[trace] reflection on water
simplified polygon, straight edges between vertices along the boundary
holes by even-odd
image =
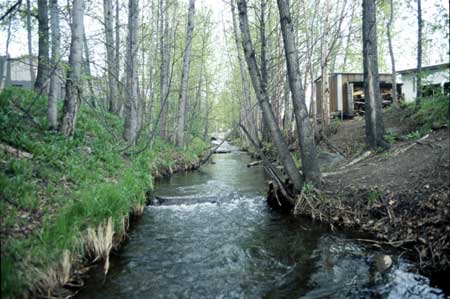
[[[106,279],[98,272],[78,298],[307,298],[444,298],[440,290],[430,287],[427,279],[414,273],[415,269],[395,256],[393,267],[383,273],[378,273],[373,265],[374,256],[380,253],[349,240],[349,234],[330,232],[328,228],[301,218],[280,214],[269,209],[264,200],[267,177],[260,166],[247,169],[248,155],[237,152],[229,154],[215,155],[213,159],[217,163],[204,166],[200,171],[175,175],[157,186],[156,193],[166,201],[160,206],[149,206],[139,223],[130,233],[129,241],[113,259],[110,271]]]

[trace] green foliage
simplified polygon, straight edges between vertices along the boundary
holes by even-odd
[[[397,139],[399,137],[397,133],[393,132],[389,132],[389,133],[384,135],[384,140],[391,144],[393,144]]]
[[[368,194],[368,204],[371,205],[375,204],[377,202],[381,199],[381,192],[377,190],[370,190]]]
[[[75,136],[69,139],[56,132],[49,131],[46,114],[47,99],[27,90],[7,87],[0,95],[0,142],[32,154],[33,159],[19,159],[0,150],[0,215],[2,219],[2,228],[6,233],[6,238],[2,236],[1,259],[2,298],[20,297],[38,280],[38,274],[30,268],[44,270],[55,266],[61,261],[64,250],[68,249],[76,256],[83,257],[83,234],[88,227],[95,227],[112,217],[117,234],[121,231],[124,218],[128,216],[135,206],[146,204],[145,191],[153,188],[151,172],[162,167],[173,167],[175,163],[194,163],[209,145],[199,138],[193,138],[187,150],[181,150],[160,140],[156,140],[153,147],[145,150],[141,153],[124,158],[119,149],[126,147],[120,136],[124,121],[117,116],[82,106],[79,113],[77,130]],[[16,227],[31,225],[29,219],[36,219],[37,225],[29,234],[19,236],[9,233]]]
[[[310,182],[305,182],[303,186],[302,191],[305,195],[311,195],[314,191],[314,185]]]
[[[421,130],[417,130],[413,131],[409,133],[404,136],[406,140],[414,140],[419,139],[422,135],[420,131]]]
[[[301,169],[302,163],[300,153],[299,151],[296,151],[292,153],[292,158],[293,158],[295,163],[297,167],[297,168]]]
[[[426,98],[421,101],[421,105],[419,110],[412,116],[417,125],[420,126],[420,131],[423,135],[432,129],[444,127],[449,125],[449,120],[447,117],[449,106],[449,101],[447,96],[443,95],[439,95],[432,98]],[[409,109],[413,109],[411,106]]]

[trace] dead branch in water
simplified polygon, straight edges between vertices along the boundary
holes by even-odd
[[[261,149],[261,147],[251,136],[245,127],[242,123],[239,123],[239,124],[243,131],[246,135],[253,146],[261,157],[265,168],[268,173],[275,181],[283,195],[284,196],[292,203],[294,202],[294,199],[287,190],[282,181],[281,177],[277,172],[277,170],[267,158],[266,156]]]

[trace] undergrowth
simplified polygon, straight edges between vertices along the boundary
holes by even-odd
[[[66,138],[58,133],[49,130],[46,113],[47,98],[38,96],[33,92],[15,88],[8,88],[0,93],[0,144],[33,154],[32,158],[19,158],[0,149],[0,204],[1,226],[1,288],[2,298],[25,297],[50,269],[59,268],[67,250],[80,261],[85,256],[86,246],[84,237],[89,228],[96,228],[112,219],[115,234],[123,233],[123,222],[136,207],[145,205],[145,191],[152,188],[152,172],[163,167],[171,167],[176,163],[194,163],[206,148],[208,144],[195,137],[185,151],[180,150],[160,140],[156,140],[152,148],[144,150],[141,154],[124,157],[121,151],[127,145],[121,140],[122,119],[109,113],[81,106],[77,123],[76,135],[72,138]],[[146,140],[141,140],[137,147],[143,146]]]
[[[411,124],[411,128],[409,132],[402,135],[395,132],[390,132],[384,135],[385,140],[390,143],[400,140],[416,140],[429,133],[430,131],[446,127],[448,128],[450,123],[449,106],[449,100],[447,96],[443,95],[439,95],[434,97],[422,99],[420,107],[417,110],[415,102],[413,102],[402,104],[401,110],[394,110],[393,108],[389,108],[385,111],[399,116],[402,121],[406,121]]]

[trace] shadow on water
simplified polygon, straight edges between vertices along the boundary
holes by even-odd
[[[327,227],[302,218],[280,214],[267,207],[264,198],[267,178],[261,166],[246,168],[250,158],[242,152],[233,152],[229,154],[214,155],[215,164],[205,165],[197,172],[177,174],[157,185],[155,194],[164,201],[160,205],[148,206],[144,215],[130,233],[128,242],[112,259],[110,272],[105,279],[100,273],[95,273],[85,289],[79,294],[79,298],[290,298],[445,298],[441,291],[430,286],[427,278],[415,274],[416,269],[398,257],[393,257],[393,267],[380,274],[373,265],[374,257],[382,253],[350,240],[352,234],[331,232]]]

